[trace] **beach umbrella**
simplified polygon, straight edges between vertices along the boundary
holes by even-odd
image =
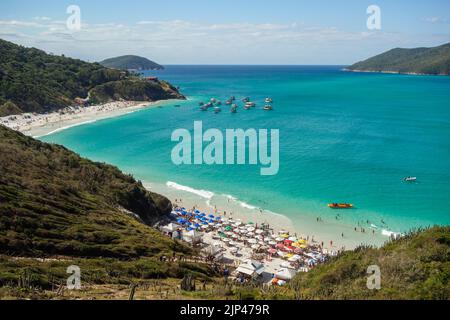
[[[185,229],[188,231],[190,231],[195,230],[193,229],[189,227],[190,228]]]
[[[208,227],[207,225],[204,225],[200,228],[205,229],[209,228]]]
[[[260,240],[259,245],[264,246],[265,244],[262,240],[261,242]]]
[[[277,248],[282,250],[286,248],[285,247],[283,244],[277,244],[276,247]]]
[[[289,234],[289,232],[285,230],[281,230],[277,233],[281,235],[282,234]]]
[[[197,223],[193,226],[195,226],[195,228],[200,228],[201,226],[201,225]]]
[[[264,231],[259,229],[255,231],[256,234],[260,234],[264,233]]]
[[[231,253],[235,254],[240,250],[236,247],[232,248],[230,250]]]
[[[288,239],[289,238],[289,234],[283,234],[279,237],[285,238],[283,239]]]
[[[279,237],[274,240],[278,242],[282,242],[285,240],[283,238]]]
[[[293,242],[297,242],[298,239],[295,237],[289,237],[288,240]]]
[[[247,241],[249,242],[247,243],[253,244],[257,244],[257,240],[253,239],[251,239]]]
[[[192,224],[192,223],[188,221],[185,223],[187,226],[191,226]]]
[[[247,223],[250,225],[254,225],[254,222],[249,221],[251,222]]]
[[[246,229],[250,232],[254,232],[255,230],[255,228],[254,227],[250,227]]]
[[[202,222],[203,225],[208,225],[208,222]]]
[[[231,240],[227,238],[223,238],[222,241],[226,243],[229,243]]]
[[[288,245],[290,245],[294,242],[290,240],[289,240],[285,240],[284,243]]]
[[[224,229],[227,231],[231,231],[234,229],[232,227],[228,226]]]
[[[229,236],[235,235],[234,234],[234,233],[230,231],[225,232],[225,234]]]
[[[269,245],[274,246],[277,244],[275,241],[271,241],[270,240]]]
[[[201,214],[199,215],[203,217],[207,216],[206,215],[205,213],[201,213],[198,211],[197,213]]]
[[[208,217],[212,219],[216,218],[215,217],[214,215],[210,214]]]
[[[211,219],[212,220],[207,221],[210,223],[215,223],[215,221]]]
[[[269,248],[268,253],[273,255],[277,253],[277,250],[275,249],[270,249]]]
[[[218,221],[222,220],[222,218],[218,216],[219,217],[214,218]]]
[[[253,245],[250,247],[254,250],[257,250],[261,247],[257,244]]]

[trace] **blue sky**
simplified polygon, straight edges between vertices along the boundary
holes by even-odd
[[[129,0],[125,1],[87,0],[76,1],[48,0],[35,1],[23,0],[1,0],[0,5],[0,38],[29,46],[35,46],[48,51],[93,61],[120,54],[139,54],[164,64],[349,64],[395,47],[433,46],[450,41],[450,0],[417,1],[395,0],[317,0],[313,1],[289,0],[268,1],[264,0]],[[82,28],[76,32],[68,30],[65,23],[68,16],[65,9],[73,3],[81,8]],[[368,16],[366,10],[369,5],[378,5],[381,10],[381,30],[368,30],[366,24]]]

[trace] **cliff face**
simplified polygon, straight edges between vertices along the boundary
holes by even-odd
[[[152,101],[173,98],[184,98],[175,88],[161,81],[150,83],[135,76],[126,71],[107,68],[97,63],[89,63],[79,60],[48,54],[43,51],[33,48],[26,48],[0,39],[0,115],[4,116],[26,112],[34,112],[41,113],[55,111],[74,104],[77,98],[86,98],[92,90],[97,97],[106,97],[93,102],[123,99],[138,101]]]
[[[172,207],[170,201],[165,197],[149,192],[131,176],[124,174],[113,166],[97,163],[84,159],[63,147],[40,142],[4,127],[0,127],[0,253],[34,256],[39,255],[55,255],[120,257],[151,256],[160,252],[170,251],[173,243],[143,223],[151,224],[170,213]]]
[[[413,74],[450,75],[450,43],[441,46],[430,48],[421,48],[407,49],[397,48],[355,64],[347,68],[347,70],[352,71],[383,72],[396,73]]]

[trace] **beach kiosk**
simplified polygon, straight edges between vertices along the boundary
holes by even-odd
[[[297,273],[297,271],[293,269],[289,268],[282,268],[275,274],[275,278],[282,280],[289,281],[293,279]]]
[[[180,238],[180,234],[179,231],[181,228],[181,226],[177,224],[173,223],[168,224],[170,225],[165,226],[162,228],[162,232],[167,235],[169,235],[174,239],[178,239]]]
[[[247,278],[251,278],[253,279],[259,277],[265,270],[265,268],[263,264],[259,262],[251,260],[247,260],[239,266],[236,270],[237,273]]]
[[[182,238],[184,241],[194,245],[200,243],[202,240],[202,233],[199,232],[195,230],[192,230],[188,231],[183,231]]]

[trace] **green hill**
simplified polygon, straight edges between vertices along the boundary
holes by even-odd
[[[0,127],[0,195],[0,245],[1,251],[23,256],[65,255],[76,256],[98,256],[124,258],[154,255],[165,252],[171,252],[175,245],[144,224],[150,224],[162,218],[171,211],[171,203],[165,197],[149,192],[129,175],[125,175],[113,166],[89,161],[62,147],[43,143],[1,126]]]
[[[157,99],[184,98],[176,89],[163,81],[157,81],[149,82],[138,78],[125,71],[106,68],[97,63],[88,63],[83,61],[60,56],[51,55],[34,48],[26,48],[0,39],[0,117],[25,112],[32,112],[43,113],[57,110],[74,104],[75,98],[87,98],[92,90],[100,91],[107,86],[108,90],[108,95],[93,96],[90,103],[100,103],[111,100],[123,99],[152,101]]]
[[[442,75],[450,75],[450,43],[448,43],[437,47],[429,48],[421,48],[407,49],[397,48],[355,64],[345,69],[351,71],[384,72],[400,73],[405,74],[419,74]]]
[[[394,299],[439,299],[446,300],[450,299],[450,227],[437,227],[422,231],[412,233],[401,239],[392,242],[379,249],[364,247],[344,253],[325,264],[318,267],[306,274],[299,274],[291,285],[298,298],[305,299]],[[367,268],[372,265],[380,266],[381,276],[381,290],[367,290]]]
[[[126,56],[121,56],[104,60],[99,63],[105,67],[112,68],[122,70],[160,70],[164,69],[164,67],[146,58],[138,56],[132,55],[124,55]]]

